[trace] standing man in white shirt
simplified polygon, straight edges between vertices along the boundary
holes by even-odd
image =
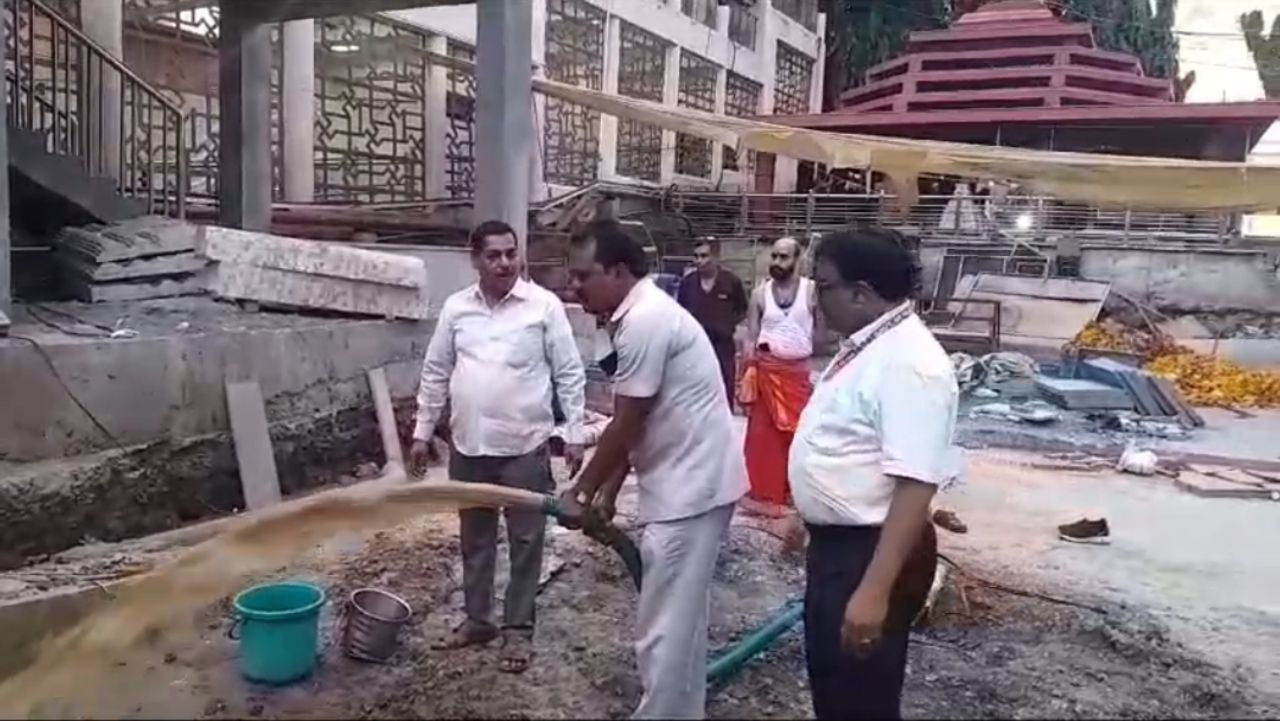
[[[548,443],[554,429],[552,394],[556,394],[566,421],[565,457],[572,475],[582,464],[585,373],[565,310],[556,295],[522,278],[517,241],[513,228],[497,220],[480,224],[470,235],[472,260],[480,282],[450,296],[443,306],[423,364],[411,461],[414,473],[420,475],[432,456],[431,439],[448,401],[451,444],[448,473],[453,480],[492,483],[550,494],[556,488],[550,469]],[[501,670],[514,673],[525,671],[531,661],[536,596],[541,569],[546,518],[535,511],[505,511],[511,570],[503,608]],[[493,509],[468,509],[460,512],[466,619],[437,647],[449,649],[488,643],[499,635],[492,613],[499,514]]]
[[[644,570],[638,609],[636,655],[644,691],[634,718],[702,718],[705,714],[707,644],[710,586],[718,552],[727,534],[734,507],[747,489],[744,463],[735,437],[720,366],[709,338],[694,317],[648,279],[644,249],[614,221],[594,222],[572,243],[569,282],[587,311],[606,317],[616,356],[614,415],[575,486],[562,496],[562,507],[570,518],[585,514],[596,521],[612,519],[617,494],[630,467],[635,470],[639,487],[639,521],[643,526],[640,547]]]
[[[828,325],[847,337],[821,377],[800,419],[788,461],[795,505],[809,532],[805,610],[807,666],[815,714],[818,719],[899,719],[910,624],[924,604],[936,564],[936,537],[928,516],[934,492],[957,476],[958,466],[953,440],[958,391],[950,359],[912,308],[917,266],[902,236],[890,230],[867,229],[834,233],[823,240],[815,253],[815,278],[819,304]]]

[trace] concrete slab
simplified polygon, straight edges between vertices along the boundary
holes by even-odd
[[[432,315],[427,289],[380,284],[337,277],[329,277],[285,270],[226,262],[219,262],[213,271],[209,283],[209,290],[215,297],[242,300],[251,300],[290,309],[322,309],[378,317],[423,320]]]
[[[400,254],[388,253],[365,249],[213,226],[201,226],[198,244],[199,252],[209,259],[229,264],[277,269],[283,271],[413,289],[424,289],[427,284],[427,269],[421,259]]]
[[[1044,396],[1060,407],[1068,409],[1132,410],[1134,404],[1128,394],[1121,390],[1098,382],[1080,379],[1071,379],[1040,376],[1036,379],[1036,386]]]
[[[195,247],[198,225],[156,216],[145,216],[105,226],[71,227],[64,228],[54,242],[55,246],[82,256],[88,261],[94,263],[116,262],[193,251]]]
[[[261,390],[257,381],[230,381],[226,384],[228,412],[234,443],[241,484],[246,508],[251,511],[262,509],[280,502],[281,496],[278,477]]]

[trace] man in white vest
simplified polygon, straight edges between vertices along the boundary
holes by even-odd
[[[812,281],[799,273],[802,248],[794,238],[781,238],[773,244],[769,266],[769,278],[754,290],[748,308],[747,384],[753,386],[745,395],[750,399],[745,451],[751,491],[741,505],[746,512],[780,517],[788,506],[789,491],[786,461],[798,419],[812,392],[810,362],[817,341],[823,334]]]

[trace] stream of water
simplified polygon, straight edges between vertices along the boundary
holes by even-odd
[[[541,494],[490,485],[447,481],[406,484],[402,475],[319,494],[248,516],[224,533],[198,545],[167,564],[112,589],[116,597],[69,629],[42,642],[32,664],[0,682],[0,718],[67,717],[77,703],[102,687],[119,656],[152,634],[162,633],[201,608],[237,592],[253,575],[275,570],[300,555],[344,533],[366,534],[394,527],[423,514],[450,512],[469,507],[510,507],[541,509],[544,498]]]

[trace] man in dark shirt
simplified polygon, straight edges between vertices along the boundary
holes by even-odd
[[[687,273],[681,280],[677,293],[677,301],[690,312],[707,333],[719,361],[730,408],[734,405],[736,350],[734,339],[735,329],[745,318],[749,302],[742,281],[731,272],[720,267],[720,243],[712,238],[700,242],[694,249],[694,272]]]

